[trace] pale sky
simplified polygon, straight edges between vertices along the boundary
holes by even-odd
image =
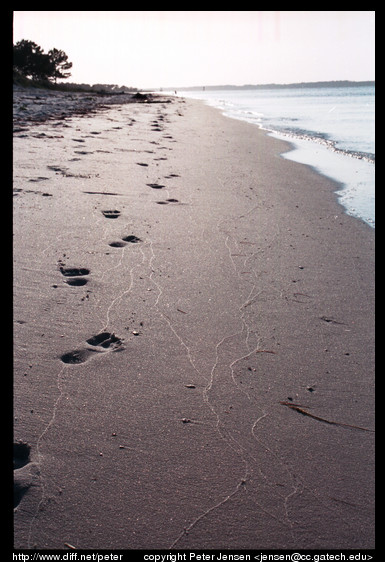
[[[233,84],[233,85],[348,80],[375,80],[375,11],[112,11],[14,11],[13,34],[14,43],[22,39],[34,41],[47,53],[51,48],[63,49],[72,65],[70,82],[94,84],[98,83],[122,85],[143,88],[174,87]]]

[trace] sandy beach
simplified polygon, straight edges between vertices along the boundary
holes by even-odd
[[[234,549],[374,549],[374,228],[346,214],[334,195],[339,186],[306,166],[280,157],[291,145],[270,137],[255,126],[229,118],[198,101],[174,98],[86,101],[85,96],[51,95],[50,110],[45,93],[19,89],[14,94],[13,185],[14,333],[14,547],[24,549]]]

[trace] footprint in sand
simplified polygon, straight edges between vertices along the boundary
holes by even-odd
[[[101,212],[105,217],[106,218],[111,219],[115,219],[119,217],[120,215],[120,211],[116,210],[105,210]]]
[[[40,176],[38,177],[29,179],[28,181],[31,182],[39,182],[48,180],[50,179],[44,176]]]
[[[30,459],[30,452],[31,448],[28,444],[21,441],[13,443],[13,459],[14,481],[14,508],[17,508],[24,496],[32,486],[37,485],[37,483],[39,472],[37,467]]]
[[[30,462],[30,446],[26,443],[20,441],[13,444],[13,466],[14,470],[19,469],[26,465],[26,464]]]
[[[137,243],[141,241],[142,240],[134,235],[129,235],[124,237],[123,236],[122,240],[131,243]]]
[[[78,268],[64,267],[60,267],[60,270],[63,276],[68,277],[65,282],[71,286],[82,286],[87,284],[88,280],[82,276],[88,275],[90,272],[90,270],[86,268]]]
[[[108,332],[104,331],[86,340],[89,345],[96,346],[100,346],[105,349],[115,349],[122,345],[122,340],[113,333]]]
[[[123,237],[122,240],[109,243],[109,246],[114,247],[120,248],[124,247],[129,243],[136,243],[141,242],[141,239],[137,237],[134,235],[130,235]]]
[[[108,351],[121,351],[123,348],[123,340],[115,335],[114,333],[104,331],[86,340],[86,343],[91,347],[86,347],[68,352],[64,354],[60,357],[61,361],[67,364],[80,364],[85,362],[95,354]]]
[[[178,203],[179,201],[179,200],[172,198],[170,198],[165,201],[157,201],[156,203],[160,205],[167,205],[169,203]]]
[[[68,285],[73,286],[85,286],[83,285],[87,284],[88,280],[83,278],[76,278],[72,279],[68,279],[66,282]]]

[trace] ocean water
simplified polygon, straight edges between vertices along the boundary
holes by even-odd
[[[360,219],[375,227],[375,90],[374,85],[299,87],[259,89],[188,90],[177,92],[180,96],[204,100],[210,105],[217,107],[227,116],[246,121],[266,130],[273,136],[287,140],[292,144],[292,150],[283,154],[284,158],[291,159],[311,166],[324,175],[340,183],[341,187],[336,193],[339,201],[347,213]]]

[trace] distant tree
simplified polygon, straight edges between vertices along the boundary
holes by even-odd
[[[40,74],[39,68],[42,67],[42,72],[46,72],[45,68],[48,62],[44,55],[43,51],[40,46],[33,42],[28,40],[21,40],[13,47],[13,64],[15,69],[22,74],[28,77],[35,78]]]
[[[58,78],[61,79],[65,79],[71,76],[71,72],[65,72],[72,68],[72,63],[68,61],[68,57],[64,51],[54,48],[49,51],[48,55],[54,68],[52,76],[56,82]]]
[[[46,80],[55,79],[55,83],[58,78],[67,78],[72,75],[66,71],[72,68],[72,63],[68,62],[68,57],[64,52],[57,49],[51,49],[47,54],[34,42],[27,40],[21,40],[14,45],[13,50],[13,63],[14,69],[24,76],[37,80]]]

